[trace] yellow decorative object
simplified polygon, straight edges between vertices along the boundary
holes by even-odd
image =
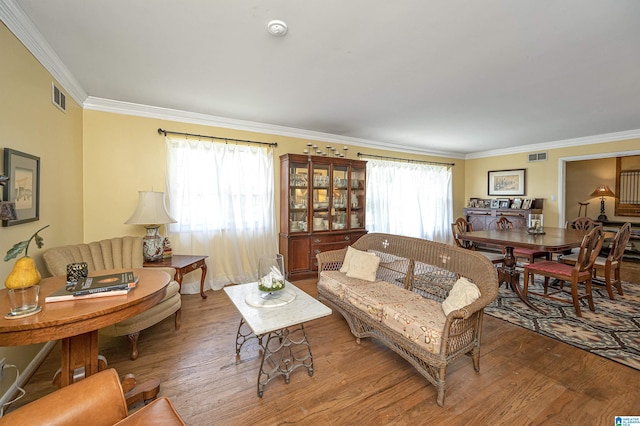
[[[23,257],[17,260],[12,270],[4,282],[5,286],[9,289],[20,289],[29,287],[38,284],[41,279],[41,275],[38,270],[33,259],[27,255],[30,242],[35,239],[38,248],[43,247],[43,238],[37,234],[50,225],[47,225],[34,233],[28,240],[17,243],[9,250],[4,258],[5,261],[15,258],[24,250],[25,254]]]
[[[41,279],[41,275],[36,267],[34,260],[30,256],[25,256],[17,260],[11,272],[7,277],[4,284],[6,288],[11,289],[24,288],[32,286],[39,283]]]

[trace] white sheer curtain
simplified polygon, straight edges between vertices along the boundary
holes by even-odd
[[[257,280],[258,259],[261,255],[277,253],[277,236],[275,216],[273,150],[262,147],[197,141],[166,137],[166,167],[168,206],[171,215],[178,222],[169,226],[169,236],[173,253],[209,256],[205,288],[221,289],[225,284],[249,282]],[[187,274],[183,286],[183,292],[198,293],[199,281],[186,282],[193,274]]]
[[[382,232],[422,238],[430,240],[448,243],[452,241],[451,233],[452,211],[452,174],[449,167],[416,163],[367,159],[367,198],[366,202],[367,228],[370,232]]]

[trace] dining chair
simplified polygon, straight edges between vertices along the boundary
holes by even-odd
[[[565,229],[574,229],[587,232],[592,230],[595,226],[601,226],[602,224],[593,220],[592,218],[580,216],[570,221],[565,222]],[[559,254],[557,259],[560,263],[565,256],[577,256],[579,249],[572,249]]]
[[[566,229],[574,229],[586,231],[591,231],[595,227],[601,224],[600,222],[595,222],[592,218],[588,217],[578,217],[570,221],[566,221]]]
[[[544,276],[544,293],[530,293],[556,301],[567,302],[562,298],[553,295],[566,292],[561,285],[565,282],[571,282],[570,292],[577,317],[582,317],[579,300],[586,299],[590,310],[595,311],[592,293],[592,278],[593,266],[604,241],[602,225],[594,228],[587,234],[583,238],[575,265],[551,261],[546,261],[525,265],[523,292],[526,298],[529,291],[529,280],[533,282],[535,274]],[[549,282],[550,278],[558,279],[560,287],[549,294]],[[585,289],[584,294],[580,295],[578,289],[579,283],[584,283]]]
[[[603,273],[606,288],[609,295],[610,299],[614,300],[613,286],[615,286],[619,295],[623,295],[620,273],[623,255],[631,236],[631,223],[627,222],[619,228],[611,245],[608,256],[597,256],[594,264],[592,277],[596,279],[598,272]],[[561,261],[566,264],[573,265],[577,262],[577,255],[572,254],[567,256],[562,257]]]
[[[504,255],[500,253],[490,252],[479,250],[478,251],[476,245],[471,242],[460,239],[459,235],[464,233],[473,231],[473,227],[472,224],[462,217],[458,217],[451,225],[453,236],[456,246],[467,249],[477,251],[483,255],[495,265],[503,263]]]
[[[534,263],[536,258],[543,258],[547,260],[551,260],[551,253],[549,252],[541,251],[533,249],[521,248],[514,248],[513,253],[516,258],[522,258],[526,259],[530,263]],[[496,229],[501,230],[513,229],[513,224],[506,216],[501,216],[496,222]],[[504,254],[504,247],[503,252]]]

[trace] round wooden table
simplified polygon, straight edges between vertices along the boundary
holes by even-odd
[[[43,308],[37,314],[20,318],[7,319],[0,315],[0,346],[20,346],[62,339],[62,362],[60,387],[73,383],[74,370],[84,367],[85,377],[99,372],[98,351],[98,330],[141,313],[160,302],[164,298],[167,286],[171,279],[168,273],[159,270],[133,269],[134,275],[139,276],[139,281],[135,289],[126,295],[93,298],[74,301],[53,302],[45,303],[45,297],[66,285],[66,276],[60,276],[43,279],[40,284],[39,305]],[[0,294],[0,313],[6,313],[10,311],[7,289],[1,289]],[[119,270],[98,271],[98,275],[123,271]]]

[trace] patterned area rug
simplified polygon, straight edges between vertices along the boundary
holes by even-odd
[[[640,370],[640,284],[623,283],[623,296],[618,295],[614,289],[615,300],[610,300],[605,287],[594,283],[593,293],[596,312],[591,312],[588,308],[586,301],[581,301],[582,318],[576,316],[569,294],[561,294],[568,300],[566,304],[531,295],[529,297],[533,304],[545,311],[545,314],[534,311],[525,305],[510,288],[500,287],[498,299],[484,310],[487,314],[579,348],[634,368]],[[532,291],[543,293],[542,284],[544,280],[536,278],[536,282]]]

